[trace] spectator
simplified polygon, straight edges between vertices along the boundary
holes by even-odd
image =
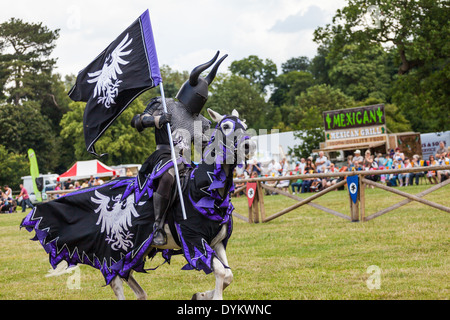
[[[324,156],[324,152],[322,151],[319,152],[319,157],[317,158],[315,163],[317,172],[324,172],[325,170],[326,165],[327,161],[328,160],[326,156]]]
[[[380,166],[380,169],[391,169],[392,167],[392,159],[389,153],[387,153]],[[382,183],[387,182],[385,181],[389,180],[389,175],[382,174],[380,177]]]
[[[439,150],[438,148],[437,153],[440,155],[445,154],[445,156],[448,156],[448,147],[446,147],[446,142],[444,141],[440,141],[439,146]]]
[[[91,175],[88,183],[88,187],[93,187],[94,185],[94,181],[95,183],[93,175]]]
[[[353,171],[354,164],[353,163],[353,157],[352,155],[348,155],[347,158],[347,170],[349,171]]]
[[[412,168],[412,164],[409,159],[410,158],[405,158],[404,163],[404,167],[405,169]],[[408,186],[409,184],[409,173],[406,173],[402,175],[405,177],[405,186]]]
[[[72,181],[70,177],[68,180],[64,182],[63,187],[64,190],[69,189],[69,188],[72,183]]]
[[[283,157],[281,161],[280,162],[280,169],[278,170],[278,174],[281,175],[283,175],[284,171],[287,171],[288,170],[289,164],[286,160],[287,159]]]
[[[302,162],[297,162],[297,165],[294,170],[293,174],[296,175],[300,175],[304,173],[304,169],[306,164],[306,162],[304,158],[301,158],[301,161],[303,161],[303,165],[302,167]],[[294,194],[296,194],[295,189],[296,187],[297,189],[297,193],[300,193],[300,191],[302,184],[303,180],[301,179],[299,179],[292,183],[291,182],[291,187],[293,195]]]
[[[427,173],[427,177],[430,183],[432,184],[436,184],[438,183],[436,173],[436,171],[428,171]],[[436,161],[434,156],[430,154],[429,159],[427,162],[427,165],[431,166],[435,166],[438,165]]]
[[[259,164],[255,158],[252,163],[247,166],[247,171],[250,176],[255,172],[256,172],[258,177],[259,176],[261,175],[261,164],[260,162]]]
[[[311,179],[304,179],[302,183],[302,185],[301,192],[303,193],[310,192],[311,183],[312,184],[314,179],[310,178]],[[305,174],[311,174],[315,172],[315,168],[312,162],[312,159],[310,158],[309,157],[306,161],[305,170]]]
[[[96,177],[94,182],[94,186],[98,186],[103,185],[104,181],[103,183],[103,180],[98,177]]]
[[[32,210],[34,207],[29,198],[29,195],[23,184],[20,184],[20,187],[21,191],[18,197],[20,199],[22,199],[22,213],[25,212],[26,208],[26,206],[29,206]]]
[[[75,181],[74,188],[75,189],[80,189],[81,187],[79,181]]]
[[[352,167],[352,171],[362,171],[363,169],[362,163],[361,163],[358,161],[356,161],[353,168]]]
[[[393,161],[390,155],[391,154],[386,154],[386,158],[385,156],[383,163],[382,161],[382,166],[386,169],[391,169],[392,167]]]
[[[12,190],[8,185],[4,185],[5,195],[6,200],[12,201]]]
[[[400,157],[397,158],[397,163],[395,164],[395,168],[398,169],[404,169],[405,167],[405,165],[402,158]],[[397,177],[399,181],[399,186],[401,187],[405,185],[404,180],[404,178],[407,176],[403,173],[399,173],[397,176]]]
[[[4,192],[0,190],[0,213],[4,211],[4,209],[7,205],[8,204],[5,193]]]
[[[449,177],[450,170],[441,170],[437,171],[437,177],[439,182],[442,182],[448,179]],[[445,166],[445,165],[449,165],[449,159],[446,152],[442,152],[439,157],[438,161],[438,165]]]
[[[322,188],[324,189],[333,185],[336,184],[339,178],[337,177],[331,177],[327,179],[322,179]],[[334,163],[332,163],[331,162],[330,167],[327,171],[327,173],[335,173],[340,171],[336,168]]]
[[[353,160],[353,165],[356,165],[357,163],[361,165],[362,165],[364,160],[362,156],[361,157],[361,153],[360,150],[356,150],[354,153],[355,157],[354,155],[352,162]]]
[[[367,169],[371,168],[372,164],[374,160],[371,154],[371,152],[368,148],[368,150],[366,150],[365,155],[363,162],[363,168],[369,170]]]
[[[290,180],[281,180],[280,182],[279,180],[276,186],[276,187],[282,189],[283,191],[287,191],[289,186]],[[286,171],[285,169],[282,174],[282,176],[286,176],[288,173],[287,169]]]
[[[405,157],[404,153],[401,152],[399,147],[398,146],[395,150],[394,158],[398,158],[400,157],[403,164],[404,159],[405,161]]]
[[[277,162],[273,159],[272,158],[271,162],[268,167],[269,175],[274,176],[278,175],[279,171],[281,168],[281,166],[279,162]]]
[[[378,167],[381,167],[384,162],[384,158],[385,159],[382,155],[381,153],[378,153],[376,157],[375,156],[374,160],[378,165]]]
[[[304,173],[305,165],[306,167],[306,162],[305,158],[301,158],[299,165],[299,171],[298,169],[299,173],[297,174],[302,174]]]
[[[390,186],[396,187],[397,185],[397,174],[390,174],[387,178],[387,185]],[[398,168],[397,159],[393,159],[392,164],[392,166],[387,169],[393,169]]]
[[[422,172],[411,172],[406,174],[406,179],[408,184],[412,186],[415,178],[416,184],[417,185],[419,185],[419,178],[424,175]],[[414,155],[410,163],[410,166],[411,168],[420,167],[419,157],[418,155]]]
[[[61,189],[61,183],[59,182],[58,181],[54,190],[56,191],[60,191]],[[60,195],[58,192],[56,195],[57,199],[58,197],[59,199]]]

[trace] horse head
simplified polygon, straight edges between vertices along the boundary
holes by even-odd
[[[209,108],[207,110],[213,121],[217,123],[217,124],[211,135],[210,141],[208,145],[205,149],[203,160],[209,163],[236,165],[241,165],[253,155],[256,148],[256,144],[247,133],[247,127],[245,120],[241,120],[237,111],[233,110],[231,115],[222,115]]]

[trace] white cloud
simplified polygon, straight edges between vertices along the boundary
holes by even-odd
[[[316,27],[330,21],[336,10],[344,6],[344,0],[335,1],[291,0],[230,0],[226,1],[214,0],[202,0],[130,1],[126,2],[117,0],[101,1],[85,0],[79,1],[33,0],[18,0],[11,2],[0,11],[0,22],[16,17],[28,22],[40,22],[52,29],[62,29],[53,56],[58,58],[58,72],[63,74],[76,73],[86,66],[111,42],[143,12],[149,8],[160,65],[167,64],[173,69],[190,71],[193,67],[210,59],[218,49],[223,54],[228,53],[229,57],[224,61],[221,71],[225,71],[232,61],[255,55],[263,59],[272,59],[280,68],[281,64],[290,58],[303,55],[314,57],[317,46],[312,40],[312,32]],[[318,21],[312,17],[312,12]]]

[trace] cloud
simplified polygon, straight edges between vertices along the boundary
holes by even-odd
[[[288,16],[285,20],[278,20],[275,24],[270,30],[270,31],[278,33],[294,33],[300,31],[314,29],[318,26],[324,24],[326,20],[324,15],[323,10],[318,7],[313,5],[307,8],[307,9],[303,14],[301,11],[293,15]]]
[[[312,32],[318,26],[328,22],[336,9],[344,5],[345,0],[262,0],[194,0],[190,1],[180,0],[157,1],[135,0],[126,3],[119,0],[70,0],[66,1],[50,0],[17,0],[8,4],[0,13],[0,23],[12,17],[20,18],[27,22],[42,22],[51,29],[60,29],[60,37],[51,57],[58,58],[56,71],[62,74],[76,74],[89,63],[146,9],[149,9],[160,65],[165,64],[178,71],[189,71],[197,65],[210,59],[217,50],[230,55],[220,67],[220,72],[224,72],[232,61],[243,59],[251,55],[256,55],[262,59],[270,58],[278,65],[293,57],[303,55],[311,57],[315,54],[317,45],[312,41]]]

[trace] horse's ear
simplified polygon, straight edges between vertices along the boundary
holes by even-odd
[[[225,117],[221,115],[217,112],[216,112],[209,108],[207,108],[207,111],[210,116],[211,116],[212,120],[218,123]]]
[[[232,114],[234,116],[238,118],[239,118],[239,114],[237,110],[235,109],[233,109]]]

